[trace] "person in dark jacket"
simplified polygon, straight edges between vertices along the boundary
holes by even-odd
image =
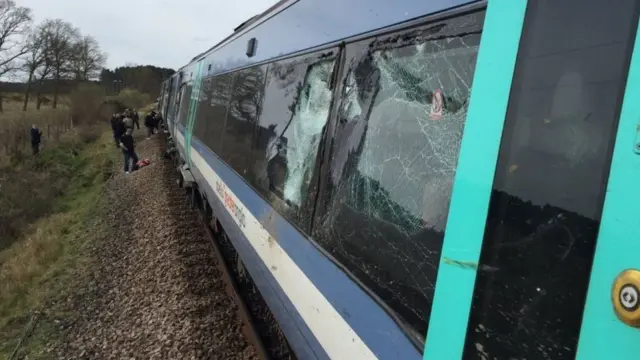
[[[138,157],[135,151],[135,142],[133,136],[132,137],[133,129],[128,127],[125,134],[120,138],[120,146],[123,152],[124,158],[124,168],[125,174],[129,174],[130,169],[134,170],[138,161]]]
[[[154,134],[155,122],[152,112],[146,115],[144,120],[144,124],[147,129],[147,139],[148,139]]]
[[[118,146],[119,148],[120,140],[121,136],[125,133],[125,129],[121,114],[114,114],[111,119],[111,125],[113,133],[114,140],[117,148]]]
[[[161,119],[160,114],[154,111],[154,123],[156,131],[157,132],[161,131],[160,130],[161,124]]]
[[[41,140],[42,132],[37,126],[37,125],[33,124],[31,129],[30,130],[30,134],[32,150],[34,155],[38,153],[39,153],[40,144]]]
[[[136,129],[140,129],[139,120],[139,115],[137,111],[135,110],[133,110],[131,114],[131,117],[133,121],[133,124],[138,128]]]

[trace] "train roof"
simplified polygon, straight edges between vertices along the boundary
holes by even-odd
[[[205,51],[192,58],[188,64],[180,68],[178,72],[183,71],[201,61],[206,65],[205,76],[227,71],[286,55],[314,48],[369,32],[412,20],[449,9],[483,1],[479,0],[396,0],[392,2],[387,0],[349,0],[349,10],[345,10],[345,0],[281,0],[266,11],[250,18],[236,27],[230,35]],[[247,42],[253,38],[257,40],[257,51],[253,57],[246,56]]]
[[[281,7],[290,5],[300,0],[281,0],[263,12],[259,14],[253,16],[248,19],[235,28],[234,28],[232,33],[216,44],[205,51],[192,58],[190,62],[193,62],[225,43],[235,36],[239,34],[239,32],[243,30],[248,29],[250,25],[255,24],[259,20],[265,18],[272,13],[277,13]]]

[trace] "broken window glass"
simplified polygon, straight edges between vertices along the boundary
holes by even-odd
[[[285,200],[299,207],[308,188],[315,165],[315,161],[323,129],[328,118],[332,97],[332,93],[329,85],[333,67],[333,61],[325,61],[310,68],[291,121],[290,130],[286,131],[294,141],[290,142],[286,152],[287,170],[283,191]]]
[[[462,21],[453,21],[418,32],[373,44],[363,52],[354,56],[343,87],[338,123],[332,154],[327,204],[319,224],[314,226],[314,238],[409,324],[423,342],[429,316],[453,183],[467,111],[483,17],[483,13],[464,17]]]
[[[332,98],[330,83],[335,60],[319,60],[317,55],[313,55],[271,64],[268,71],[265,95],[256,136],[256,149],[249,180],[267,199],[275,209],[301,228],[305,230],[310,222],[310,213],[305,205],[309,195],[311,179],[316,167],[316,159],[322,136],[323,130],[328,119]]]

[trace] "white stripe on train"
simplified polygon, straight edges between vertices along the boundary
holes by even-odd
[[[265,264],[309,328],[330,358],[335,359],[375,359],[377,358],[358,335],[277,242],[270,239],[269,233],[237,197],[224,183],[211,167],[192,146],[191,158],[193,164],[201,173],[209,184],[241,230],[253,248]],[[244,214],[244,219],[239,219],[236,215],[236,211],[230,211],[233,204]],[[184,144],[184,136],[177,131],[176,141]],[[245,226],[239,226],[242,221]]]

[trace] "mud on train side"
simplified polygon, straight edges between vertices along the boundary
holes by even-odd
[[[218,220],[299,359],[567,359],[634,358],[638,334],[633,326],[640,323],[635,268],[640,268],[634,238],[640,234],[640,224],[633,218],[635,186],[624,186],[640,176],[637,129],[640,107],[631,104],[640,93],[640,59],[635,53],[639,6],[638,0],[604,2],[516,0],[401,0],[392,2],[381,0],[284,0],[235,29],[229,37],[197,56],[163,84],[159,105],[179,154],[182,180],[195,187]]]

